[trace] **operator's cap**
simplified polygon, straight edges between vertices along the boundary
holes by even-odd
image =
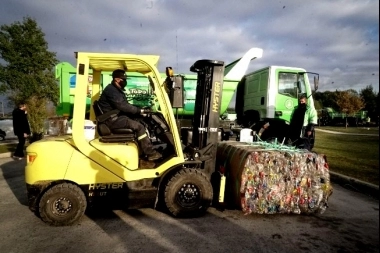
[[[117,69],[112,72],[112,76],[113,80],[115,78],[127,79],[127,76],[125,70],[119,69]]]

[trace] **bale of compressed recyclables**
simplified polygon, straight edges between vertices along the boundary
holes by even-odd
[[[226,177],[224,201],[225,205],[240,209],[246,214],[254,213],[259,214],[290,213],[300,214],[301,213],[323,213],[328,206],[328,199],[333,190],[330,181],[329,169],[328,164],[324,155],[304,150],[286,146],[263,142],[258,142],[246,143],[240,142],[228,141],[218,143],[217,156],[217,170]]]

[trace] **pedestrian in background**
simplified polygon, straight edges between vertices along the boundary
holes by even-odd
[[[366,121],[366,126],[369,127],[370,125],[371,120],[369,116],[367,116]]]
[[[18,103],[18,108],[15,108],[12,113],[13,121],[13,127],[14,133],[17,137],[18,138],[18,142],[15,153],[14,152],[13,158],[20,160],[24,157],[24,148],[26,139],[30,134],[30,128],[27,116],[27,112],[26,103],[22,102]]]

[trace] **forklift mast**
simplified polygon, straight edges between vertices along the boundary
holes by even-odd
[[[198,60],[191,66],[190,71],[197,73],[197,79],[196,96],[193,121],[192,148],[199,151],[199,158],[202,162],[202,168],[207,174],[211,174],[215,169],[215,160],[217,148],[219,125],[220,109],[222,96],[224,73],[224,61],[206,60]]]

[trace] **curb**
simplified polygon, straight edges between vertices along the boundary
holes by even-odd
[[[356,179],[337,173],[330,171],[330,179],[331,181],[340,185],[345,188],[358,192],[359,192],[372,197],[378,200],[379,198],[379,186]]]
[[[8,158],[12,157],[12,153],[11,152],[7,152],[5,153],[0,153],[0,158]]]
[[[372,197],[376,199],[379,199],[379,186],[346,176],[335,172],[330,171],[330,181],[331,181],[340,185],[345,188],[358,192],[359,192]],[[10,152],[6,152],[8,153],[0,153],[0,159],[3,158],[8,158],[12,157],[12,153]]]

